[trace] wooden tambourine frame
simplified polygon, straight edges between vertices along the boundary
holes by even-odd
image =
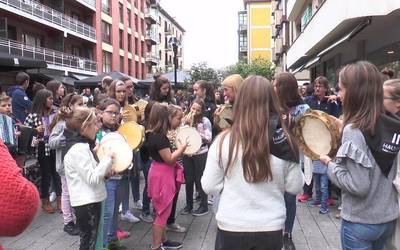
[[[340,132],[334,123],[334,121],[330,118],[328,114],[324,112],[316,110],[312,110],[310,109],[303,114],[297,121],[295,126],[293,130],[295,136],[301,149],[306,156],[313,160],[319,160],[321,156],[308,146],[303,135],[303,128],[305,125],[307,119],[317,119],[324,124],[327,130],[329,131],[331,139],[330,144],[330,149],[327,155],[331,157],[334,157],[339,147],[340,141]],[[321,140],[324,138],[318,138]]]

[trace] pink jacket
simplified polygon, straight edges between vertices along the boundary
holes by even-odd
[[[152,200],[153,205],[158,213],[161,214],[168,206],[172,202],[175,195],[179,190],[181,185],[184,181],[183,168],[180,164],[176,163],[173,167],[165,163],[161,163],[153,160],[149,171],[148,180],[148,195]]]

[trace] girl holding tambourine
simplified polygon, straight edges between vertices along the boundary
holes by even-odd
[[[201,178],[203,174],[207,158],[208,146],[212,139],[212,126],[210,120],[204,116],[205,108],[204,100],[197,98],[193,101],[189,114],[184,118],[184,124],[194,127],[201,136],[203,144],[199,150],[194,155],[187,155],[183,157],[183,162],[185,175],[186,191],[186,207],[181,212],[181,214],[187,214],[191,213],[196,216],[201,216],[209,213],[208,206],[207,194],[203,191],[201,183]],[[201,198],[200,205],[196,210],[192,212],[193,208],[193,185],[196,184],[196,189]]]

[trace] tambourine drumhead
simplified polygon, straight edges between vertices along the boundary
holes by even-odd
[[[144,136],[144,127],[140,125],[135,122],[126,122],[119,127],[118,132],[122,135],[123,135],[129,146],[130,146],[131,150],[134,150],[140,147],[143,142]]]
[[[232,106],[228,106],[226,105],[222,107],[222,110],[220,114],[219,115],[219,119],[218,126],[222,129],[228,128],[231,127],[232,119],[233,115],[232,110]]]
[[[112,165],[113,170],[117,172],[121,172],[127,169],[131,165],[132,161],[132,151],[123,136],[116,132],[112,132],[104,136],[100,142],[99,149],[98,147],[97,155],[100,160],[106,155],[110,152],[114,152],[115,157],[113,160],[113,167]]]
[[[124,122],[128,122],[132,121],[137,122],[138,118],[138,116],[137,111],[134,105],[126,105],[123,107],[122,114],[123,120]]]
[[[178,130],[175,142],[176,146],[180,145],[187,140],[188,140],[188,146],[184,152],[184,154],[189,155],[196,153],[201,147],[202,143],[202,139],[200,134],[199,134],[195,128],[191,127],[183,127]]]
[[[320,155],[328,155],[332,156],[336,151],[339,145],[340,133],[337,127],[333,123],[328,114],[321,111],[313,110],[308,110],[303,116],[299,118],[294,131],[296,136],[299,141],[299,145],[301,148],[304,154],[313,160],[318,160]]]
[[[145,109],[148,103],[146,100],[142,99],[139,100],[134,104],[138,106],[142,121],[143,119],[144,121],[144,115]]]

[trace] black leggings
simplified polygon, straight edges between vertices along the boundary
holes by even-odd
[[[55,161],[55,151],[50,149],[50,155],[45,155],[45,143],[39,143],[38,148],[38,160],[40,167],[41,176],[40,193],[41,199],[45,199],[49,197],[50,180],[53,180],[54,188],[57,196],[61,196],[61,182],[60,177],[56,170]]]
[[[79,250],[95,250],[96,244],[97,232],[100,218],[101,214],[101,202],[97,203],[93,203],[75,207],[73,207],[75,212],[76,217],[76,221],[80,231],[80,245]]]
[[[199,155],[188,156],[184,156],[183,159],[184,172],[186,192],[186,204],[189,208],[193,208],[193,185],[196,184],[196,191],[200,194],[201,200],[200,206],[204,208],[208,208],[207,199],[207,194],[203,191],[201,183],[201,179],[205,168],[207,157],[207,152]]]
[[[215,246],[215,250],[281,250],[282,246],[282,230],[275,231],[261,232],[233,232],[225,231],[218,229],[216,239]]]

